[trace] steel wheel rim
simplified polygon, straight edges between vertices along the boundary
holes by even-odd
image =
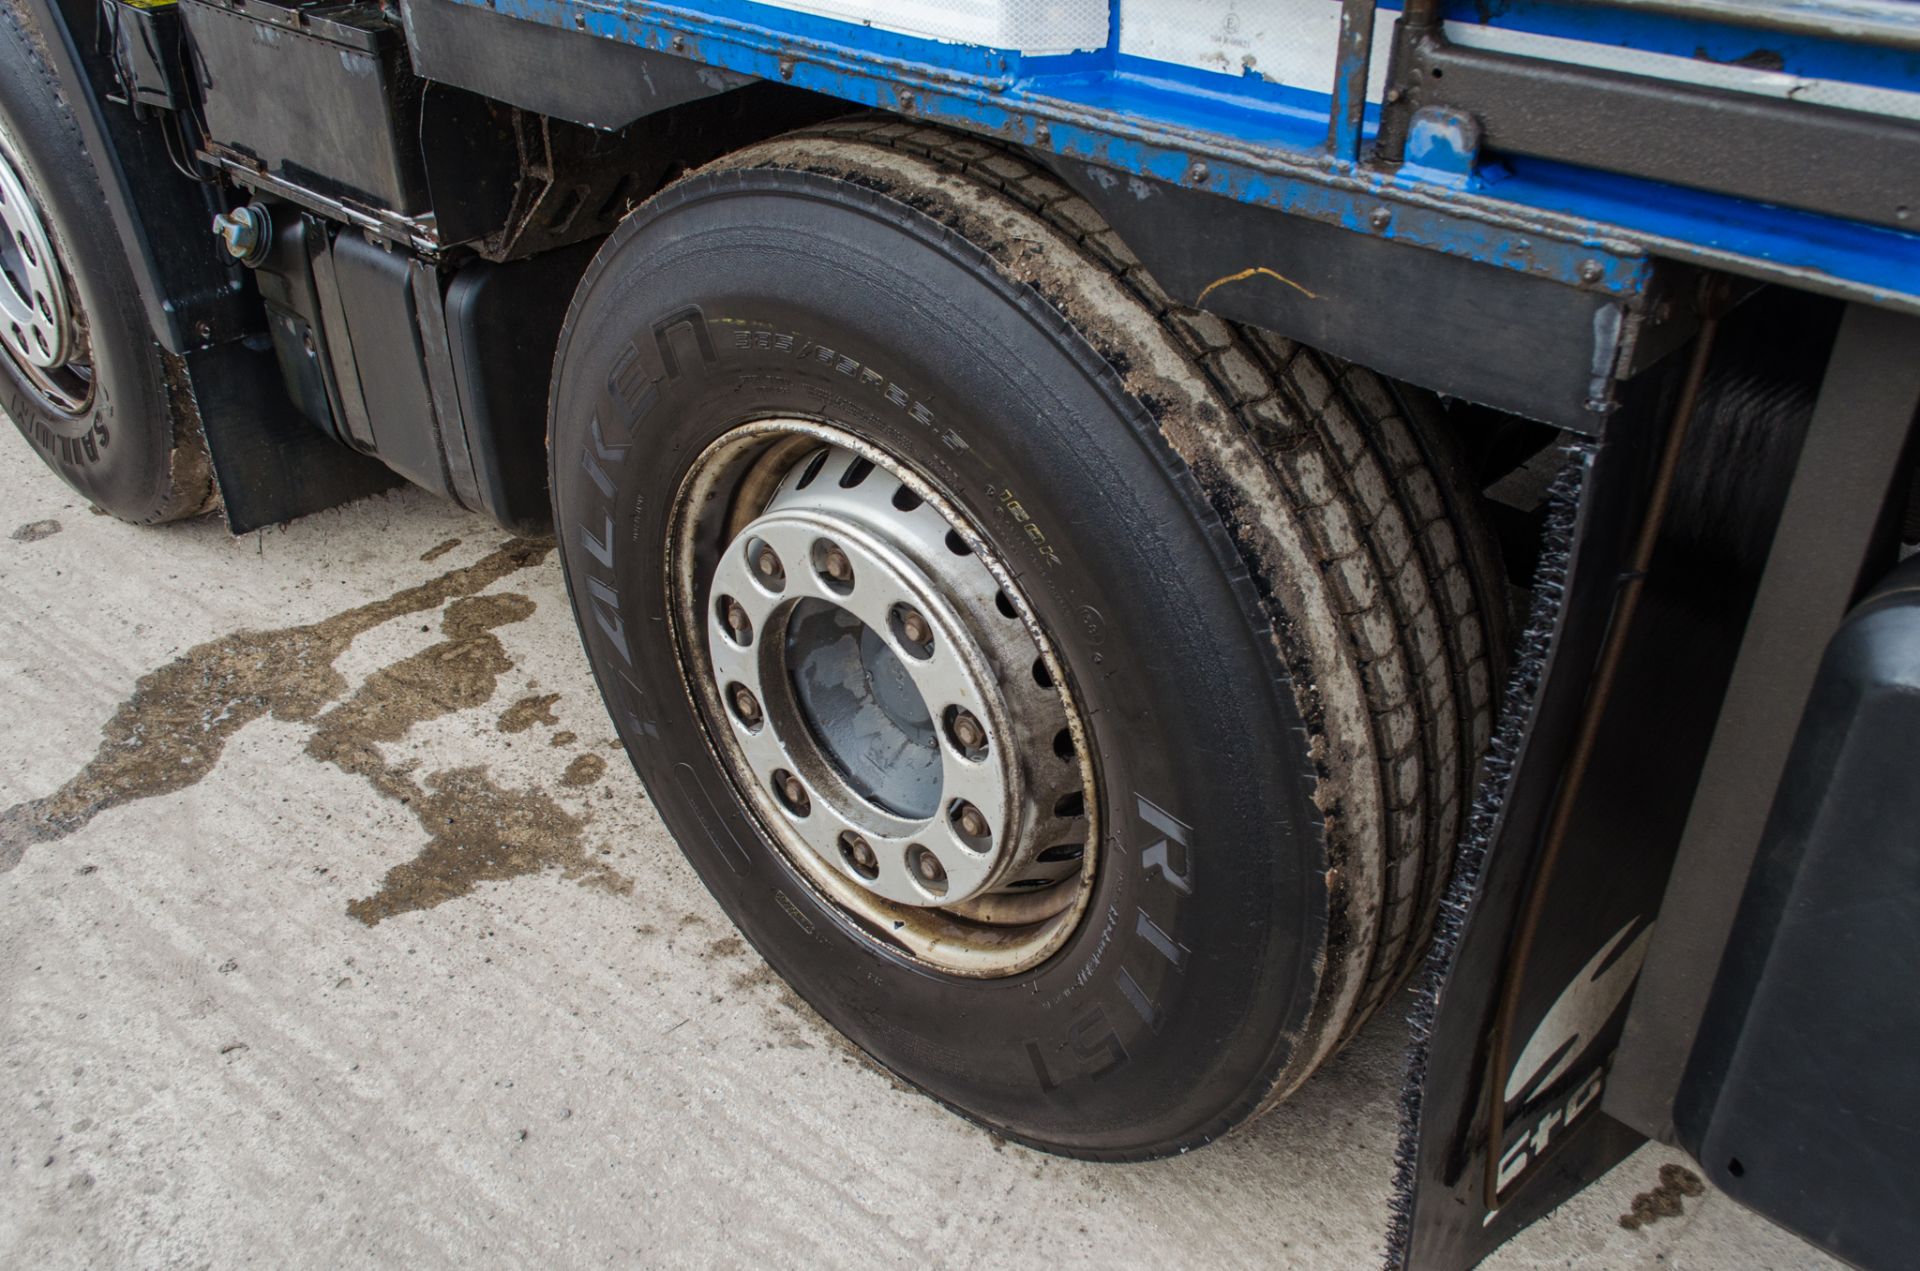
[[[0,347],[27,381],[56,409],[67,414],[80,414],[92,395],[92,373],[86,358],[84,321],[69,287],[59,254],[10,138],[0,132]]]
[[[975,978],[1011,975],[1036,965],[1062,946],[1085,914],[1098,866],[1097,790],[1082,717],[1056,653],[1010,573],[971,523],[908,464],[828,424],[786,417],[740,425],[697,458],[675,500],[671,557],[676,655],[710,747],[738,793],[788,860],[857,930],[881,945],[940,971]],[[917,781],[903,781],[888,755],[916,756],[921,764]]]

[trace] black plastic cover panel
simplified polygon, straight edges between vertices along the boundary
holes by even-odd
[[[1920,974],[1920,557],[1899,567],[1853,611],[1829,645],[1800,727],[1674,1112],[1679,1135],[1717,1185],[1743,1203],[1851,1262],[1870,1268],[1909,1267],[1920,1245]]]

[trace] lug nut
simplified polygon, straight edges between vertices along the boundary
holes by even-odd
[[[848,583],[852,576],[851,564],[844,552],[836,547],[829,547],[823,554],[821,560],[821,571],[831,580],[837,583]]]
[[[930,625],[924,616],[911,606],[901,604],[893,607],[889,616],[889,624],[894,634],[906,648],[909,654],[920,659],[929,658],[932,652],[933,634]]]
[[[769,582],[777,582],[784,577],[784,569],[776,553],[770,547],[762,547],[757,556],[755,566],[758,573]]]
[[[914,873],[927,888],[937,894],[944,894],[947,886],[947,874],[939,860],[925,847],[916,845],[911,851],[911,862]]]
[[[877,858],[870,844],[860,835],[851,831],[842,833],[840,841],[843,853],[856,872],[867,879],[877,876],[878,870]]]
[[[737,601],[730,598],[723,598],[723,611],[726,624],[737,643],[746,644],[751,640],[751,621],[744,607]]]
[[[732,702],[737,716],[749,727],[757,726],[761,718],[760,706],[752,692],[743,686],[735,685],[732,691]]]
[[[984,730],[977,719],[967,711],[961,710],[955,716],[951,725],[954,738],[963,750],[970,751],[978,750],[984,745],[986,738]]]
[[[953,823],[963,836],[972,839],[983,839],[988,836],[990,827],[983,813],[969,802],[961,801],[956,804],[952,812]]]
[[[794,774],[783,772],[775,772],[774,779],[776,788],[787,807],[798,816],[806,816],[810,810],[810,799],[802,782]]]

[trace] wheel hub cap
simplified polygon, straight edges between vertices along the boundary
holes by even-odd
[[[889,473],[844,446],[826,446],[792,466],[767,503],[727,544],[711,576],[705,628],[711,682],[727,719],[737,762],[815,863],[880,899],[915,908],[954,908],[1050,887],[1077,872],[1085,832],[1083,774],[1071,744],[1067,713],[1038,645],[978,550],[945,516]]]

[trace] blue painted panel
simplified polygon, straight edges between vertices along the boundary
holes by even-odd
[[[1199,71],[1119,55],[1113,48],[1046,57],[899,35],[741,0],[705,0],[697,6],[623,3],[619,0],[494,0],[490,7],[504,14],[674,52],[712,65],[1098,162],[1119,171],[1205,187],[1215,193],[1501,267],[1624,294],[1644,286],[1639,243],[1661,253],[1697,254],[1747,272],[1802,271],[1861,298],[1920,309],[1920,236],[1605,173],[1522,159],[1485,168],[1464,184],[1441,171],[1399,179],[1336,163],[1325,152],[1330,94],[1283,88],[1260,79]],[[1721,56],[1752,37],[1594,5],[1512,0],[1495,19],[1558,35],[1607,33],[1615,42]],[[1792,53],[1796,71],[1920,88],[1909,55],[1784,36],[1768,42]],[[1397,205],[1385,225],[1377,221],[1384,201]]]

